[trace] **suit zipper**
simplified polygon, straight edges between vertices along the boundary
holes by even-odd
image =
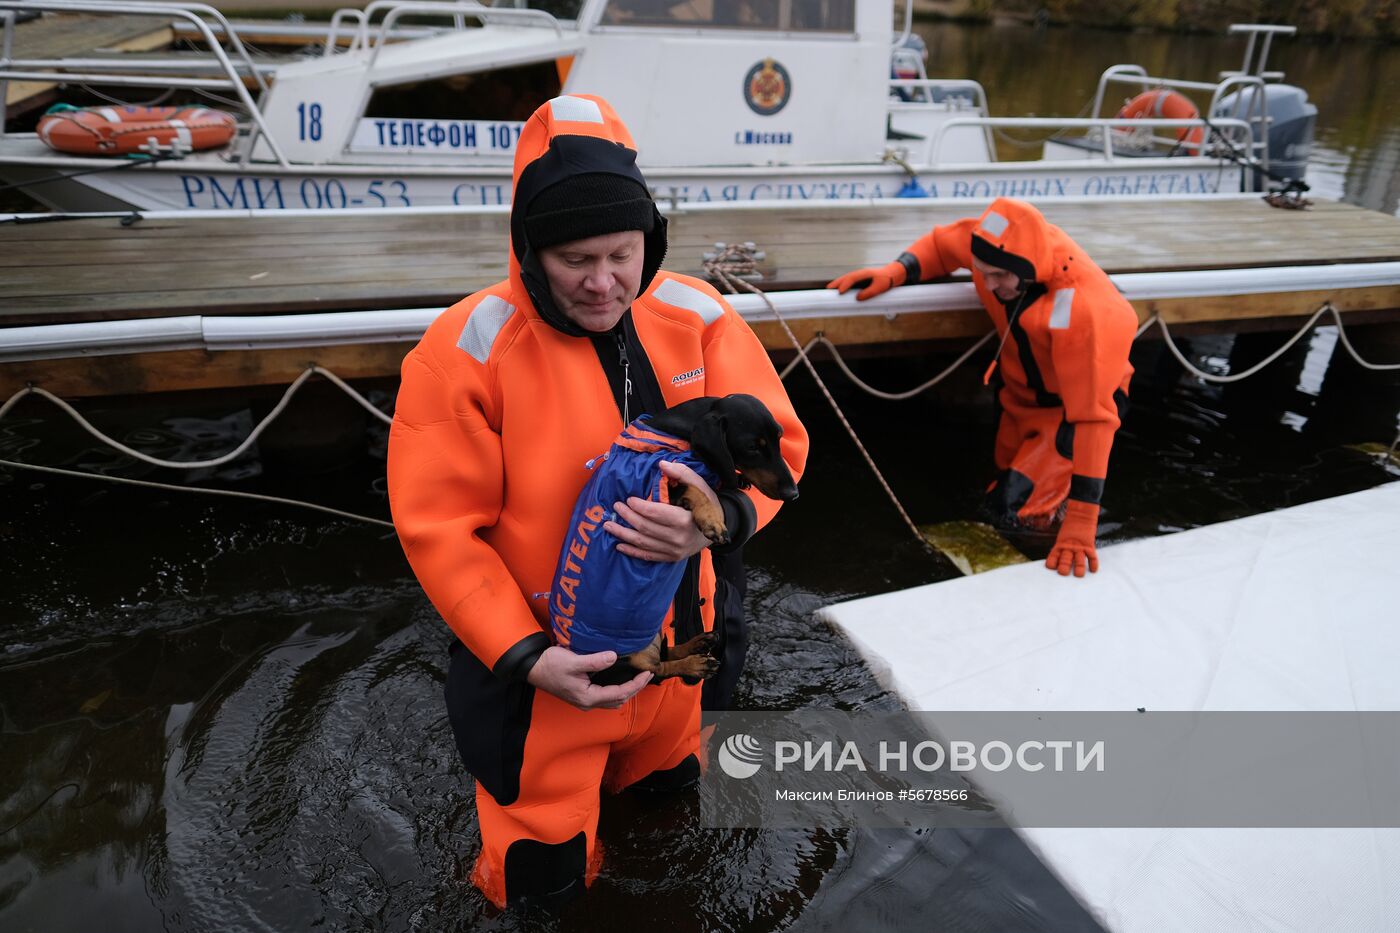
[[[992,361],[985,371],[982,382],[984,386],[990,384],[990,380],[998,364],[999,360],[1016,319],[1021,310],[1026,298],[1029,294],[1029,289],[1022,291],[1016,306],[1008,315],[1006,331],[1002,334]]]
[[[619,362],[623,370],[623,386],[622,423],[625,428],[630,422],[629,412],[630,408],[630,396],[632,392],[632,383],[630,377],[630,366],[627,352],[625,335],[620,329],[615,336],[619,354]]]

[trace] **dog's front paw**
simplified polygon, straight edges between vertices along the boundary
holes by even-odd
[[[720,660],[708,655],[693,655],[678,663],[682,664],[683,671],[682,676],[687,683],[693,683],[699,680],[707,679],[717,673],[720,667]]]
[[[696,525],[702,533],[712,544],[721,545],[729,544],[731,538],[725,526],[722,521],[704,521],[698,515]]]
[[[712,544],[725,544],[731,540],[726,527],[722,507],[691,487],[686,487],[684,503],[691,512],[696,526]]]
[[[711,631],[696,636],[682,644],[669,649],[667,655],[668,659],[680,660],[695,655],[708,655],[712,654],[717,643],[715,635]]]

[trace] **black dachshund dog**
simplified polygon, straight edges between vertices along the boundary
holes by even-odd
[[[720,479],[720,489],[755,487],[768,498],[786,502],[798,498],[798,489],[779,450],[782,429],[762,402],[751,395],[734,394],[722,397],[703,396],[671,407],[651,419],[650,428],[689,440],[693,454],[711,468]],[[726,544],[730,541],[721,510],[712,504],[703,492],[692,487],[672,484],[673,502],[693,511],[698,529],[713,543]]]
[[[649,428],[689,441],[693,455],[710,467],[719,478],[719,489],[754,488],[772,500],[791,501],[798,497],[798,488],[780,451],[782,428],[759,399],[746,394],[734,394],[722,397],[704,396],[675,405],[652,417]],[[674,676],[703,680],[719,670],[719,661],[710,655],[715,645],[715,635],[706,632],[678,646],[669,647],[662,633],[644,650],[620,657],[612,667],[593,676],[596,683],[616,683],[634,676],[637,671],[652,671],[655,681]],[[724,544],[731,541],[722,510],[700,488],[673,482],[669,483],[670,501],[691,511],[697,527],[713,544]]]

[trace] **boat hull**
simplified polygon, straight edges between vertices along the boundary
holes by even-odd
[[[67,211],[133,210],[330,210],[462,206],[488,207],[509,205],[511,189],[507,168],[467,170],[441,166],[355,165],[280,168],[274,165],[242,165],[207,156],[117,169],[113,160],[73,158],[0,151],[0,181],[26,183],[29,194],[53,209]],[[959,166],[917,171],[917,190],[904,170],[888,165],[690,169],[644,168],[658,199],[681,202],[856,201],[903,196],[983,200],[1005,195],[1032,199],[1050,197],[1203,196],[1240,193],[1242,179],[1239,167],[1204,159],[1163,158],[1112,164],[1092,161],[1020,162]]]

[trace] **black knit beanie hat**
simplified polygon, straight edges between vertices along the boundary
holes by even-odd
[[[527,206],[524,221],[525,231],[531,248],[538,250],[559,244],[601,235],[633,230],[651,234],[655,225],[656,209],[648,190],[635,180],[616,174],[601,172],[570,176],[541,191]]]

